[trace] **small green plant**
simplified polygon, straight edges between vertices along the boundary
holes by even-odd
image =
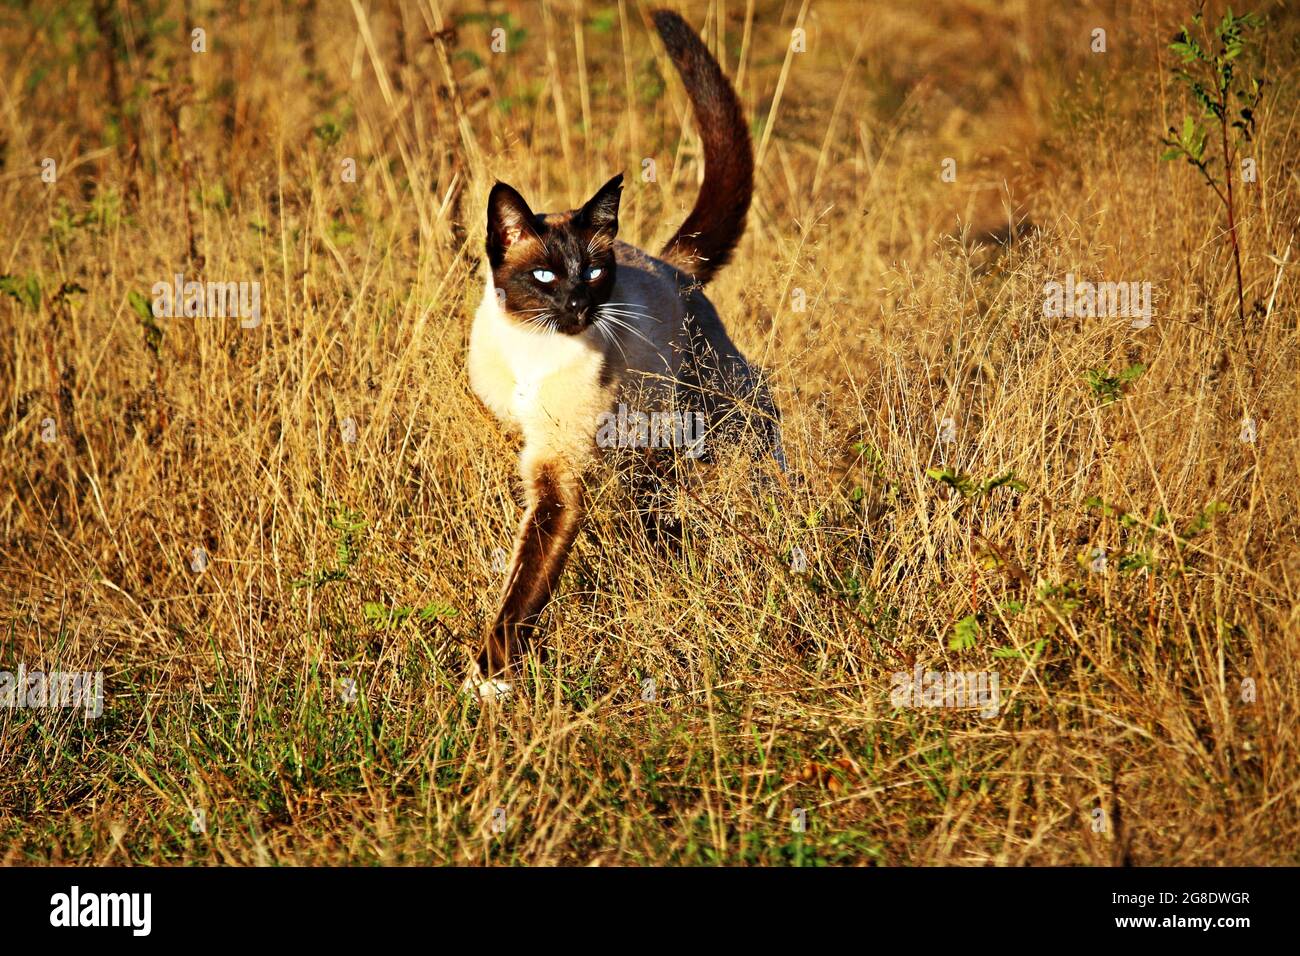
[[[957,621],[954,625],[948,643],[949,650],[956,651],[970,650],[976,647],[982,634],[994,632],[999,624],[1010,625],[1009,619],[1023,613],[1025,609],[1024,601],[1012,599],[998,602],[994,611],[972,613]],[[992,649],[992,655],[997,658],[1035,661],[1039,659],[1048,642],[1046,638],[1040,638],[1027,654],[1012,646]]]
[[[331,117],[325,117],[311,130],[317,139],[327,147],[332,147],[340,141],[343,135],[343,127]]]
[[[1113,376],[1108,370],[1092,369],[1086,373],[1086,380],[1101,405],[1107,405],[1119,400],[1123,395],[1126,387],[1139,378],[1146,370],[1146,366],[1140,363],[1134,363]]]
[[[339,535],[335,551],[335,568],[314,571],[292,583],[293,588],[306,588],[317,589],[328,583],[348,580],[348,570],[354,563],[359,552],[357,541],[366,524],[363,516],[344,507],[339,507],[329,524]]]
[[[1227,503],[1219,501],[1211,501],[1196,517],[1179,536],[1180,547],[1211,527],[1215,518],[1219,515],[1230,511],[1230,507]]]
[[[1049,642],[1048,637],[1040,637],[1026,650],[1011,646],[996,648],[992,651],[992,656],[1001,659],[1018,659],[1034,663],[1041,659]],[[1014,617],[1021,614],[1025,611],[1025,602],[1013,599],[1002,602],[997,606],[999,616],[1004,619]]]
[[[41,300],[41,292],[39,280],[35,274],[29,274],[24,277],[6,274],[0,276],[0,293],[11,297],[34,312],[39,311]]]
[[[891,504],[897,504],[901,486],[887,474],[882,453],[875,446],[860,440],[851,446],[852,451],[858,456],[870,477],[879,482],[882,489],[882,499]],[[857,485],[850,494],[851,502],[857,506],[865,496],[865,489]]]
[[[1244,291],[1233,188],[1233,166],[1242,145],[1251,141],[1255,130],[1255,111],[1260,101],[1265,80],[1242,69],[1238,77],[1239,64],[1248,47],[1248,34],[1262,26],[1264,21],[1254,12],[1235,17],[1230,8],[1215,26],[1204,21],[1203,1],[1192,18],[1192,28],[1183,27],[1170,44],[1170,49],[1179,59],[1173,75],[1187,87],[1201,114],[1184,116],[1181,128],[1171,127],[1162,142],[1167,148],[1160,158],[1167,161],[1183,158],[1196,169],[1213,190],[1226,211],[1229,239],[1235,266],[1239,319],[1245,323]],[[1222,184],[1211,169],[1211,160],[1206,151],[1207,140],[1216,129],[1220,140],[1223,179]]]
[[[1073,582],[1067,581],[1058,585],[1047,582],[1040,583],[1037,590],[1036,595],[1040,602],[1052,608],[1060,619],[1064,620],[1083,606],[1083,601],[1080,596],[1080,588]]]
[[[1167,573],[1156,555],[1157,536],[1172,523],[1162,508],[1157,508],[1149,519],[1103,501],[1099,496],[1091,496],[1084,501],[1085,507],[1118,524],[1122,543],[1118,556],[1117,568],[1122,573]],[[1223,501],[1211,500],[1181,532],[1172,526],[1164,534],[1171,536],[1180,552],[1196,537],[1210,528],[1218,516],[1230,511],[1230,506]]]
[[[605,34],[612,33],[617,21],[617,11],[613,7],[594,14],[587,20],[587,26],[596,32]]]
[[[971,516],[966,533],[968,551],[974,554],[976,537],[984,537],[977,529],[982,522],[982,515],[987,513],[991,493],[1000,488],[1021,491],[1027,490],[1027,485],[1010,472],[982,481],[962,472],[949,468],[931,468],[927,469],[927,476],[949,487],[960,496],[957,512],[963,509]],[[979,573],[977,569],[972,582],[971,602],[973,613],[959,620],[954,627],[948,648],[955,651],[966,650],[974,647],[979,636],[983,615],[979,613]]]
[[[978,615],[972,613],[955,623],[948,645],[950,650],[958,651],[971,649],[976,646],[980,631],[980,620]]]
[[[951,487],[959,493],[962,498],[974,502],[988,497],[993,490],[1003,487],[1018,491],[1024,491],[1028,487],[1022,482],[1015,478],[1014,473],[1008,472],[1000,476],[981,482],[967,474],[948,468],[928,468],[927,475],[931,478]]]
[[[146,344],[155,357],[159,359],[164,333],[155,320],[149,299],[141,293],[133,289],[128,294],[128,303],[139,319],[143,330]]]
[[[368,624],[378,630],[386,630],[398,628],[413,616],[427,622],[446,617],[455,617],[458,612],[446,602],[435,601],[418,608],[405,605],[388,606],[377,602],[364,602],[363,607],[363,615]]]

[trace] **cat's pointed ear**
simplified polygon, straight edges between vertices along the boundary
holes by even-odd
[[[586,225],[616,234],[618,230],[618,216],[623,177],[623,173],[619,173],[605,184],[581,209],[579,217]]]
[[[487,205],[487,225],[486,246],[490,263],[498,266],[508,251],[514,244],[527,237],[535,237],[534,214],[520,194],[513,187],[498,181],[490,192]]]

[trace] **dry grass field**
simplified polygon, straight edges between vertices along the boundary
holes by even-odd
[[[722,468],[679,491],[686,546],[676,555],[649,546],[615,481],[593,475],[594,511],[548,613],[544,652],[529,658],[508,703],[484,706],[458,692],[500,587],[499,557],[518,521],[515,444],[470,392],[464,365],[470,317],[482,293],[484,197],[498,177],[547,210],[574,208],[617,170],[627,171],[621,237],[656,251],[693,205],[702,172],[687,100],[639,1],[71,0],[0,5],[0,672],[103,672],[104,710],[0,707],[0,862],[7,864],[1122,865],[1300,864],[1300,242],[1300,11],[1266,0],[1238,65],[1268,80],[1232,173],[1243,301],[1223,204],[1190,163],[1161,158],[1168,129],[1197,113],[1169,44],[1195,1],[945,0],[927,5],[835,0],[666,0],[700,30],[736,85],[755,132],[757,194],[738,256],[709,289],[738,344],[769,371],[783,415],[790,480],[760,499],[745,494],[744,469]],[[152,288],[187,280],[260,283],[260,319],[154,316]],[[1152,319],[1045,315],[1045,283],[1150,282]],[[996,713],[895,700],[898,672],[996,674]],[[1209,171],[1224,182],[1218,127],[1211,125]]]

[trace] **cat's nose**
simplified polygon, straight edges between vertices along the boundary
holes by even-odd
[[[571,294],[568,300],[568,306],[571,311],[577,312],[584,311],[588,304],[586,295]]]

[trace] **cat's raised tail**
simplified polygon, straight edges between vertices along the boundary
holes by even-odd
[[[662,258],[704,284],[728,261],[743,232],[752,195],[754,166],[750,136],[736,92],[694,30],[675,11],[659,10],[653,13],[653,22],[689,95],[704,149],[704,181],[693,210],[661,252]]]

